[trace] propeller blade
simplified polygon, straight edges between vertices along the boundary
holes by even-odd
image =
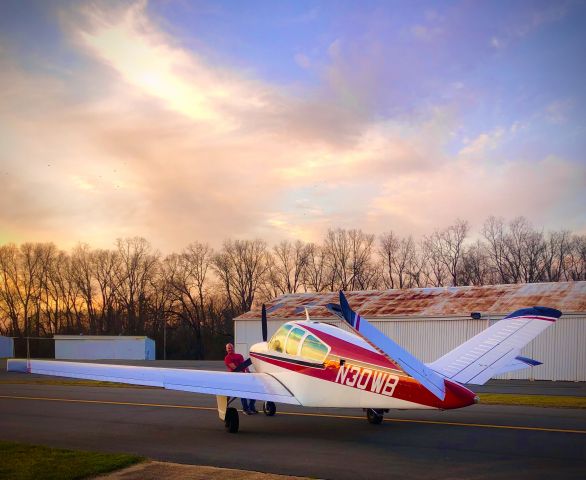
[[[345,320],[344,315],[342,312],[342,309],[340,305],[333,303],[328,303],[326,306],[327,310],[329,311],[343,320]]]
[[[262,326],[262,338],[265,343],[267,340],[268,335],[267,328],[267,317],[265,304],[263,304],[262,307],[261,328]]]
[[[235,372],[240,372],[252,365],[252,362],[250,358],[248,358],[248,359],[238,365],[234,371]]]

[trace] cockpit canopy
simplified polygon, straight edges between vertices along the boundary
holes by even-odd
[[[313,363],[323,363],[329,352],[330,348],[315,336],[300,326],[295,324],[287,323],[280,327],[270,340],[268,344],[268,349],[277,352],[293,356],[299,356]]]

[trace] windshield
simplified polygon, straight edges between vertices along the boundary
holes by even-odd
[[[272,337],[270,341],[268,346],[269,350],[273,350],[279,352],[283,352],[283,349],[285,342],[287,336],[292,327],[293,326],[289,324],[284,324],[286,325],[282,325]]]

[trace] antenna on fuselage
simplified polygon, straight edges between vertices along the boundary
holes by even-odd
[[[310,317],[307,307],[305,307],[306,320],[309,321],[310,321]]]

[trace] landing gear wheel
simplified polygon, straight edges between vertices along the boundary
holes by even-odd
[[[232,433],[237,433],[239,428],[239,418],[238,413],[236,409],[231,407],[226,410],[225,419],[225,428],[227,432]]]
[[[384,416],[384,412],[383,410],[375,409],[370,409],[370,408],[366,410],[367,418],[368,422],[372,424],[381,424],[383,420]]]
[[[268,416],[274,416],[276,412],[276,407],[274,403],[269,401],[263,403],[263,412]]]

